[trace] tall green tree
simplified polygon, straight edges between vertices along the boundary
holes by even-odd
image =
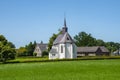
[[[35,43],[30,42],[29,44],[25,46],[26,50],[26,56],[33,56],[33,53],[36,45],[36,41],[33,42]]]
[[[14,59],[15,57],[15,55],[16,53],[14,44],[12,42],[8,42],[8,40],[2,35],[0,35],[0,60],[4,62],[9,59]]]
[[[75,35],[74,38],[75,42],[77,46],[92,46],[96,45],[96,39],[91,36],[91,34],[87,34],[86,32],[82,32],[78,33],[78,35]]]
[[[3,35],[0,35],[0,42],[4,45],[6,45],[8,41],[7,40]]]
[[[110,42],[106,42],[105,45],[111,53],[117,50],[119,50],[120,46],[120,43]]]

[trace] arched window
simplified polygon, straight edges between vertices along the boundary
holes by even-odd
[[[75,53],[75,46],[73,44],[73,53]]]
[[[61,44],[61,53],[63,53],[63,46]]]

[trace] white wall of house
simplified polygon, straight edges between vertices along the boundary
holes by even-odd
[[[96,53],[89,53],[88,56],[96,56]]]
[[[57,53],[49,53],[49,59],[55,59],[59,58],[59,54]],[[59,47],[59,45],[56,45],[52,46],[52,49],[56,49],[58,53],[59,49],[58,51]]]
[[[52,53],[52,55],[50,52],[49,57],[49,59],[57,59],[58,58],[58,54],[56,54]]]
[[[33,52],[38,54],[35,56],[39,57],[42,57],[42,53],[39,47],[38,46],[34,49],[36,50]]]
[[[59,52],[58,50],[59,54],[59,58],[61,59],[65,58],[65,44],[59,44]],[[63,46],[63,50],[61,49]],[[61,52],[61,50],[62,50],[62,51]]]
[[[77,58],[77,46],[75,44],[71,44],[73,45],[72,52],[72,58]]]
[[[56,49],[58,53],[49,53],[49,59],[55,59],[60,58],[58,59],[71,58],[76,58],[77,57],[77,53],[76,49],[77,49],[75,44],[68,43],[64,44],[63,43],[61,44],[55,45],[51,48],[54,49]],[[64,49],[61,49],[62,48]]]
[[[75,44],[67,43],[65,44],[60,44],[59,47],[59,57],[60,59],[67,58],[76,58],[77,57],[76,46]],[[63,53],[61,53],[61,46],[63,46]]]

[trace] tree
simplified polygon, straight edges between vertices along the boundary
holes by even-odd
[[[20,56],[26,56],[26,51],[27,51],[25,47],[20,47],[20,48],[16,50],[18,58]]]
[[[96,39],[91,36],[91,34],[87,34],[86,32],[82,32],[78,33],[78,35],[75,35],[74,38],[75,42],[77,46],[92,46],[96,45]]]
[[[36,41],[33,42],[35,43],[30,42],[29,44],[25,46],[26,50],[26,55],[29,56],[33,56],[33,53],[36,45]]]
[[[54,41],[57,37],[58,35],[57,34],[53,34],[51,38],[49,40],[48,47],[48,51],[50,51],[52,47]]]
[[[106,42],[105,45],[111,53],[119,49],[120,45],[120,43],[110,42]]]
[[[32,42],[29,43],[29,44],[24,47],[21,47],[15,51],[17,51],[17,56],[20,56],[18,57],[23,56],[34,56],[34,52],[33,54],[36,44],[36,41]]]
[[[105,46],[105,42],[103,40],[99,39],[97,40],[96,41],[96,46]]]
[[[12,42],[8,42],[8,40],[2,35],[0,35],[0,60],[4,62],[7,60],[12,59],[16,58],[15,57],[15,55],[16,53],[14,44]]]
[[[6,45],[8,41],[7,40],[3,35],[0,35],[0,42],[4,45]]]
[[[48,51],[43,51],[42,54],[42,56],[48,56]]]
[[[15,48],[15,46],[12,42],[9,42],[6,44],[12,48]]]
[[[2,48],[1,55],[1,60],[4,62],[9,59],[15,59],[15,52],[16,54],[15,49],[11,49],[10,46],[5,46]]]

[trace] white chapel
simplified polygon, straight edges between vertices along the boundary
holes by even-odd
[[[49,59],[59,59],[72,58],[70,59],[75,58],[77,57],[77,47],[74,42],[70,35],[69,36],[68,29],[66,23],[66,19],[64,19],[64,27],[62,29],[62,33],[58,35],[58,36],[53,43],[52,49],[50,50],[49,55]]]

